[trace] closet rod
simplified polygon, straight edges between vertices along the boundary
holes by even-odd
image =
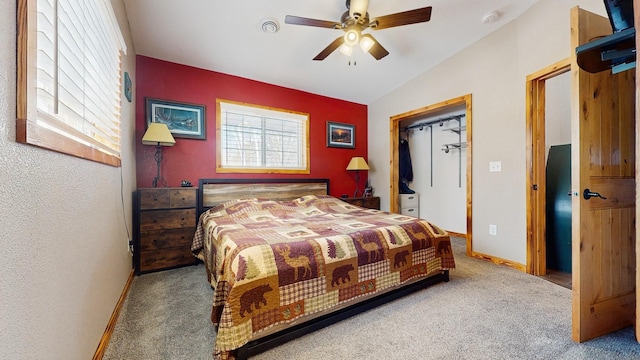
[[[404,131],[415,128],[421,128],[438,123],[441,123],[445,121],[452,120],[459,120],[463,117],[465,117],[465,114],[457,114],[459,115],[454,115],[443,118],[432,120],[411,125],[402,128],[402,131]]]

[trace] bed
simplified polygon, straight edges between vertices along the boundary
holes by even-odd
[[[200,179],[199,184],[199,219],[191,250],[204,263],[208,280],[214,290],[211,320],[217,326],[214,359],[243,359],[289,340],[435,283],[449,280],[448,273],[455,265],[448,234],[433,224],[417,218],[354,206],[328,195],[329,183],[328,179],[270,180],[230,179]]]

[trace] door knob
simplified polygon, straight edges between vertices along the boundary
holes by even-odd
[[[583,192],[583,196],[585,200],[589,200],[592,197],[598,197],[602,199],[608,199],[597,192],[593,192],[589,190],[591,189],[586,188]]]

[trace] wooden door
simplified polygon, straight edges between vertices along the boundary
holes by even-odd
[[[575,341],[582,342],[631,325],[635,322],[635,121],[635,71],[626,71],[614,75],[608,70],[593,74],[583,71],[577,66],[575,53],[572,49],[572,166],[572,230],[573,287],[572,300],[572,336]],[[571,13],[571,49],[611,32],[611,26],[607,18],[574,7]],[[582,196],[585,188],[600,194],[607,199],[594,197],[587,200]]]

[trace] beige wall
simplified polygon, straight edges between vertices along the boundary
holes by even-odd
[[[131,255],[127,252],[125,221],[131,232],[131,196],[135,182],[133,130],[134,126],[134,104],[123,99],[122,138],[122,168],[116,168],[44,150],[15,142],[16,91],[16,1],[1,1],[0,6],[0,140],[0,230],[0,359],[91,359],[131,270]],[[112,0],[129,51],[124,60],[124,69],[135,79],[135,53],[130,37],[124,6],[121,0]],[[124,208],[121,199],[121,175],[123,180]]]
[[[369,108],[369,142],[376,145],[369,148],[369,160],[374,170],[368,173],[377,195],[381,196],[383,209],[389,209],[389,135],[389,117],[394,115],[470,93],[473,98],[473,152],[472,156],[473,206],[473,237],[474,251],[524,264],[526,263],[526,185],[525,81],[527,75],[570,56],[570,8],[578,5],[587,10],[607,16],[602,0],[540,0],[520,17],[434,68],[371,104]],[[502,173],[489,173],[488,168],[491,161],[502,161]],[[488,232],[489,224],[497,224],[497,236],[490,236]]]

